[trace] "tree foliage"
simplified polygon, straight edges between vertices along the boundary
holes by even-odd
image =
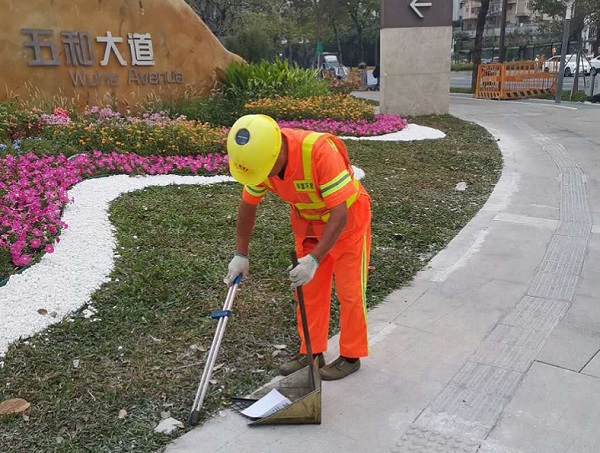
[[[343,63],[356,65],[360,60],[375,64],[375,52],[379,35],[379,20],[380,0],[186,0],[213,32],[233,51],[250,60],[267,59],[284,56],[305,66],[311,65],[318,40],[322,42],[325,50],[337,52]]]
[[[476,27],[475,43],[474,44],[473,61],[472,85],[471,87],[473,93],[475,90],[477,79],[478,68],[481,63],[481,57],[483,42],[483,37],[487,16],[489,10],[490,0],[481,0],[481,4],[478,15]]]
[[[578,40],[584,27],[589,26],[596,29],[596,34],[595,41],[593,45],[594,52],[597,56],[600,43],[600,0],[575,0],[575,14],[572,20],[570,39]],[[552,19],[543,24],[538,21],[539,24],[547,29],[562,30],[563,21],[566,11],[566,7],[562,2],[555,0],[531,0],[531,8],[535,11],[548,16]]]

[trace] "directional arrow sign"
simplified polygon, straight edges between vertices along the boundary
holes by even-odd
[[[433,6],[431,2],[420,2],[417,0],[413,0],[410,4],[410,6],[413,10],[419,17],[423,19],[424,17],[420,10],[418,9],[421,7],[429,7]]]
[[[449,0],[381,0],[381,6],[382,28],[432,27],[441,27],[452,26],[453,1]]]

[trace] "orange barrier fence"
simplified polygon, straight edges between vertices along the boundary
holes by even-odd
[[[496,63],[479,66],[476,89],[474,96],[478,98],[497,99],[501,100],[527,97],[553,93],[556,88],[557,74],[554,70],[550,71],[542,62],[523,61],[523,62]]]

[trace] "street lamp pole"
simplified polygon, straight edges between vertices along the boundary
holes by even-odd
[[[500,34],[500,49],[499,62],[502,63],[505,61],[505,53],[506,55],[505,46],[506,25],[507,21],[507,12],[508,0],[503,0],[502,7],[501,27]]]
[[[567,0],[562,2],[566,5],[566,11],[564,24],[562,45],[561,48],[561,54],[557,86],[555,101],[556,104],[560,104],[564,80],[564,74],[566,63],[566,55],[568,51],[569,33],[571,19],[574,11],[574,0]]]

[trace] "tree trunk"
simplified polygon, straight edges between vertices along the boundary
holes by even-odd
[[[343,64],[343,60],[342,47],[340,37],[338,31],[337,23],[335,19],[332,19],[332,26],[334,34],[335,39],[337,44],[339,59],[340,64]]]
[[[476,88],[477,80],[478,68],[481,63],[481,58],[483,42],[483,36],[485,27],[486,19],[488,13],[490,0],[481,0],[481,5],[477,20],[475,40],[473,54],[473,66],[471,90],[474,94]]]
[[[357,34],[359,47],[360,57],[360,61],[363,62],[365,61],[364,43],[363,36],[363,31],[362,27],[357,27]]]
[[[594,57],[598,56],[599,55],[600,39],[600,20],[597,20],[596,25],[596,33],[593,45],[593,53]]]

